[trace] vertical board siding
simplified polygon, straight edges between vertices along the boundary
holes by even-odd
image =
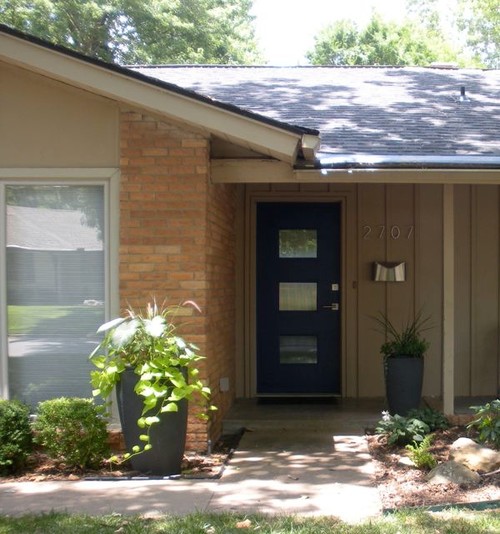
[[[443,304],[442,297],[443,269],[443,223],[442,216],[443,196],[442,187],[438,185],[421,185],[416,187],[415,247],[415,311],[421,311],[424,317],[430,317],[429,324],[431,328],[424,333],[425,338],[429,341],[430,346],[425,357],[423,394],[433,396],[440,395],[442,379],[442,312]]]
[[[472,304],[473,316],[473,326],[471,372],[471,395],[485,395],[496,393],[498,370],[498,263],[499,259],[498,246],[499,219],[498,214],[498,188],[494,186],[476,186],[473,192],[473,201],[475,220],[472,228],[473,234],[473,262],[472,266],[473,286]]]
[[[306,200],[310,194],[321,193],[323,199],[333,201],[343,195],[344,201],[343,261],[344,269],[343,316],[344,324],[343,395],[357,397],[379,397],[384,395],[384,384],[382,358],[379,351],[385,337],[377,330],[373,317],[380,313],[387,313],[398,325],[420,310],[429,317],[432,328],[424,333],[431,346],[425,357],[424,396],[442,397],[443,369],[443,242],[443,186],[423,184],[354,184],[349,186],[330,184],[326,191],[325,184],[301,184],[298,192],[296,185],[281,184],[268,187],[253,185],[247,187],[247,194],[273,194],[276,200]],[[499,186],[454,185],[454,189],[455,367],[455,396],[496,395],[499,387],[500,366],[499,343],[500,298],[499,269],[500,253]],[[406,261],[406,282],[397,283],[374,282],[372,265],[376,261]]]
[[[381,312],[386,313],[386,283],[373,281],[373,261],[386,261],[386,253],[387,249],[386,236],[383,230],[386,224],[386,185],[366,185],[359,187],[358,192],[358,363],[358,389],[360,397],[384,396],[384,385],[382,358],[379,349],[384,340],[383,335],[377,331],[375,322],[373,318]]]
[[[386,313],[396,326],[404,324],[414,317],[415,271],[415,225],[414,202],[414,187],[410,185],[395,185],[386,187],[386,228],[385,232],[386,254],[386,261],[399,263],[405,261],[406,271],[406,280],[402,282],[381,283],[386,286],[387,300]]]
[[[455,308],[455,391],[457,396],[469,396],[471,392],[471,258],[471,187],[467,185],[455,186],[455,301],[460,304]]]

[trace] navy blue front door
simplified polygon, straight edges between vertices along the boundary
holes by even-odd
[[[257,395],[309,395],[340,394],[341,385],[340,378],[340,205],[332,203],[259,203],[257,210]]]

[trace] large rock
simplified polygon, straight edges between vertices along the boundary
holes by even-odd
[[[454,442],[450,449],[449,459],[463,464],[472,470],[486,473],[500,469],[500,452],[494,450],[481,445],[468,438],[461,437]]]
[[[471,470],[462,464],[454,461],[448,461],[439,465],[430,471],[426,478],[430,484],[443,484],[454,483],[460,485],[477,485],[480,481],[481,478],[479,474]]]

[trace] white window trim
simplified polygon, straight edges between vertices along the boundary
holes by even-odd
[[[5,189],[6,185],[100,185],[104,186],[105,204],[107,220],[105,231],[105,242],[109,244],[105,249],[105,315],[107,320],[119,314],[119,194],[120,172],[118,168],[0,168],[0,223],[0,288],[0,398],[5,399],[9,398],[8,368],[7,315],[3,312],[7,309],[7,302],[6,257],[5,253],[6,243],[6,220]]]

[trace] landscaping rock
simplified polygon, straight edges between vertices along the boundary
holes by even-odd
[[[480,482],[481,478],[479,474],[471,470],[463,464],[453,461],[446,461],[430,471],[426,478],[430,484],[441,484],[456,483],[454,484],[469,486],[476,485]]]
[[[491,472],[500,468],[500,452],[481,445],[468,438],[461,437],[451,445],[449,457],[450,459],[462,464],[475,471],[487,472]]]

